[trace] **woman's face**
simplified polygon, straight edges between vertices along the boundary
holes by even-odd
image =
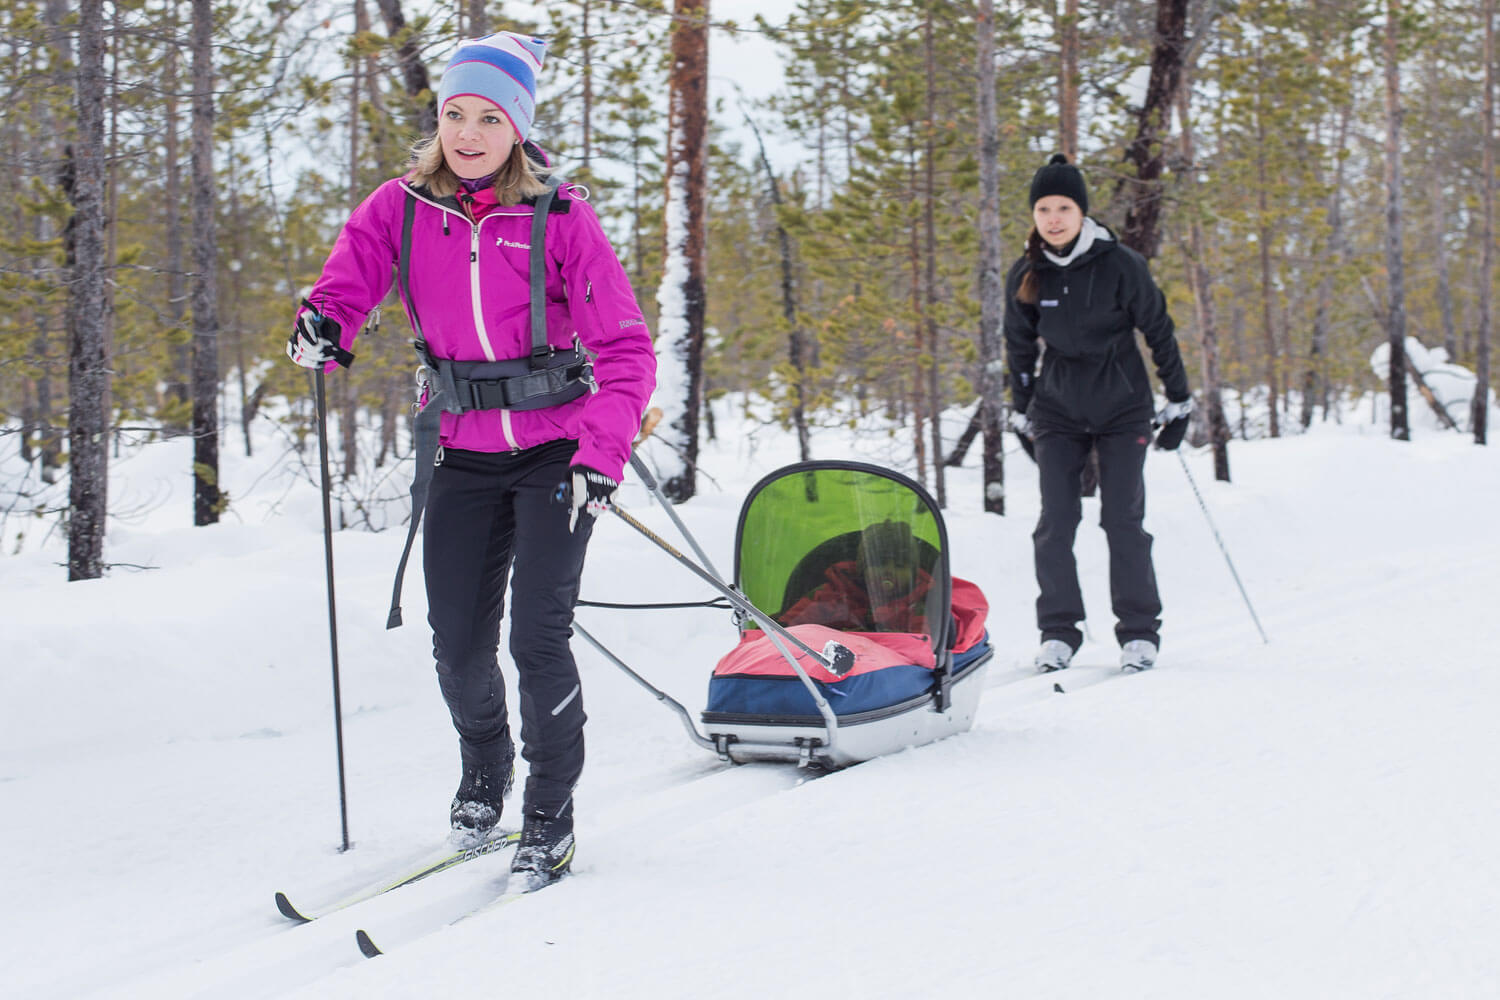
[[[1033,208],[1033,220],[1039,234],[1053,249],[1060,249],[1070,243],[1080,232],[1083,216],[1078,204],[1070,198],[1060,195],[1051,195],[1038,199]]]
[[[438,127],[438,136],[446,164],[461,179],[476,179],[488,176],[498,170],[510,155],[516,140],[515,131],[508,118],[491,102],[482,98],[468,95],[451,98],[443,107]]]

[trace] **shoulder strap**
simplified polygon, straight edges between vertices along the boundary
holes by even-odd
[[[547,191],[537,196],[533,213],[529,257],[530,313],[532,341],[529,365],[533,371],[542,368],[551,352],[547,339],[546,316],[546,273],[545,242],[547,220],[557,188],[562,182],[562,178],[554,173],[547,178]]]
[[[420,343],[424,342],[417,316],[416,306],[409,289],[409,263],[413,224],[417,198],[407,190],[405,198],[401,243],[398,261],[398,276],[401,293],[409,312],[416,341]]]

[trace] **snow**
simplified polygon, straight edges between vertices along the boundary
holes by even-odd
[[[224,525],[191,529],[187,441],[130,449],[113,466],[112,496],[132,521],[112,523],[106,559],[120,566],[105,580],[66,584],[62,538],[7,522],[0,572],[0,840],[9,905],[0,936],[9,997],[371,998],[492,994],[558,997],[1455,997],[1491,996],[1500,977],[1500,802],[1491,790],[1500,759],[1500,680],[1486,622],[1500,592],[1494,512],[1500,457],[1413,410],[1414,441],[1399,444],[1362,420],[1316,426],[1304,436],[1232,445],[1233,485],[1214,482],[1207,452],[1183,452],[1271,642],[1262,644],[1176,455],[1148,457],[1149,520],[1166,608],[1163,651],[1153,672],[1118,676],[1097,501],[1087,499],[1078,550],[1091,633],[1058,693],[1031,672],[1035,469],[1015,450],[1007,464],[1009,517],[982,514],[976,452],[948,478],[955,570],[986,590],[996,654],[973,731],[815,779],[789,765],[726,766],[688,740],[679,719],[581,641],[591,759],[579,790],[577,874],[557,886],[447,927],[451,916],[496,894],[506,856],[490,857],[308,926],[292,926],[274,911],[273,891],[313,904],[441,844],[459,761],[433,677],[420,579],[408,581],[405,628],[382,628],[401,531],[338,533],[335,548],[351,850],[341,854],[320,510],[312,483],[287,473],[268,433],[251,461],[226,447],[222,477],[234,504]],[[580,623],[697,716],[712,665],[735,641],[724,611],[579,611]],[[728,567],[739,501],[762,474],[795,458],[795,441],[722,401],[698,496],[679,511],[718,566]],[[616,518],[597,529],[582,590],[592,600],[702,600],[707,589]],[[889,437],[822,430],[813,445],[822,458],[886,454]],[[620,499],[666,539],[677,536],[632,476]],[[368,961],[354,948],[353,929],[364,926],[390,953]],[[19,479],[18,459],[0,456],[0,483]]]

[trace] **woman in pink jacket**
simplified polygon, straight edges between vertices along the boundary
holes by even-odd
[[[357,331],[397,278],[428,380],[418,431],[418,485],[413,488],[415,529],[425,488],[424,570],[438,678],[461,744],[462,778],[450,812],[451,826],[463,838],[483,838],[495,828],[513,779],[515,754],[498,660],[498,636],[507,575],[512,583],[510,651],[519,675],[522,752],[529,765],[522,806],[522,838],[511,868],[524,889],[546,884],[568,872],[573,854],[573,790],[582,770],[584,715],[577,668],[569,647],[573,609],[594,517],[606,510],[621,477],[656,373],[652,341],[627,277],[591,208],[575,189],[547,181],[542,153],[527,141],[545,42],[502,31],[461,43],[440,80],[438,132],[416,147],[413,170],[380,186],[351,214],[298,318],[287,348],[292,361],[310,368],[348,362]],[[431,431],[430,459],[423,455],[423,421]]]

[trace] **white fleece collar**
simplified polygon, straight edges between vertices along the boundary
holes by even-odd
[[[1084,217],[1079,234],[1071,251],[1067,256],[1059,256],[1044,248],[1044,254],[1053,263],[1060,267],[1065,267],[1083,255],[1097,239],[1105,241],[1113,239],[1108,230],[1094,222],[1091,217]]]

